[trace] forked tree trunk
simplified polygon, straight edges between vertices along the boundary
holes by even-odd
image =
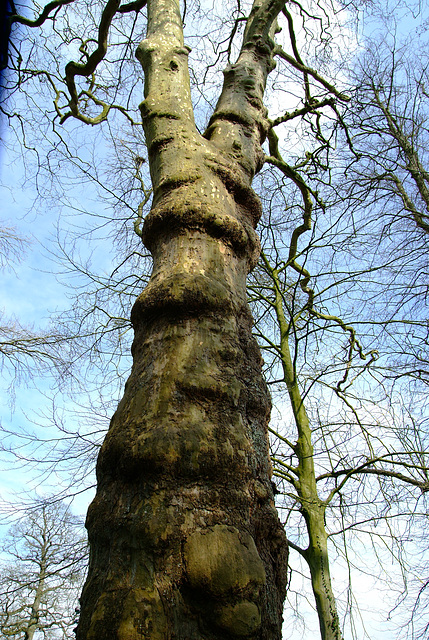
[[[184,640],[249,638],[279,640],[285,591],[287,551],[285,537],[274,506],[267,438],[270,401],[261,373],[261,356],[251,333],[252,321],[246,301],[246,275],[258,259],[259,245],[254,229],[260,215],[260,204],[249,184],[259,167],[266,123],[262,100],[266,77],[272,65],[269,33],[283,2],[261,2],[251,15],[238,62],[225,72],[224,90],[204,138],[198,134],[193,120],[187,61],[188,49],[184,46],[178,0],[148,0],[148,35],[137,51],[145,72],[145,100],[141,106],[154,190],[153,207],[144,224],[143,239],[155,260],[150,281],[131,312],[135,331],[132,372],[99,456],[97,467],[98,489],[87,518],[91,549],[89,575],[82,597],[77,640]]]

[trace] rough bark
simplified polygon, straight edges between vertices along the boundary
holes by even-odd
[[[151,280],[134,305],[132,319],[134,325],[133,366],[123,398],[113,418],[97,464],[98,491],[86,517],[91,549],[89,575],[82,597],[77,640],[165,640],[170,637],[179,640],[251,638],[269,640],[280,639],[283,601],[285,593],[287,550],[284,533],[274,507],[267,437],[270,400],[261,372],[261,356],[251,333],[252,320],[246,301],[246,275],[258,259],[259,245],[254,229],[260,215],[260,203],[249,184],[261,163],[261,143],[267,130],[262,99],[266,77],[272,65],[270,31],[282,3],[263,2],[265,31],[261,28],[261,4],[251,13],[240,58],[225,74],[224,90],[204,138],[198,134],[193,119],[187,63],[188,49],[184,46],[178,1],[174,0],[149,1],[147,37],[137,51],[145,73],[145,99],[141,106],[154,190],[152,209],[144,224],[142,238],[155,260]]]

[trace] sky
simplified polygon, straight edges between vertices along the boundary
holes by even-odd
[[[25,181],[23,167],[16,158],[13,164],[6,150],[2,151],[0,173],[2,184],[0,188],[1,218],[5,226],[14,226],[20,234],[29,239],[29,244],[21,262],[4,272],[0,280],[0,305],[6,316],[14,315],[25,325],[44,325],[53,312],[66,308],[68,304],[67,292],[55,273],[55,268],[49,255],[49,247],[56,232],[57,211],[39,202],[34,207],[35,195],[35,185],[31,180]],[[11,396],[8,380],[4,379],[0,389],[0,420],[2,425],[13,430],[40,429],[34,423],[36,413],[50,412],[50,397],[53,380],[46,378],[18,385]],[[386,610],[385,601],[390,595],[375,589],[372,578],[361,576],[355,581],[356,597],[362,602],[366,598],[368,605],[365,622],[370,640],[391,640],[394,632],[393,622],[389,622],[376,614]],[[0,468],[0,489],[2,500],[13,500],[14,492],[36,488],[40,495],[44,495],[47,487],[32,479],[31,473],[13,466]],[[285,625],[284,638],[288,640],[312,640],[318,633],[314,611],[309,607],[306,621],[308,628],[303,636],[299,626],[292,633],[289,620]],[[75,513],[84,514],[91,497],[90,491],[74,500],[72,507]],[[338,590],[342,589],[342,571],[338,570]],[[300,589],[300,582],[297,576],[296,589]],[[367,551],[362,549],[363,558]],[[66,405],[71,406],[69,398]]]
[[[23,180],[24,170],[18,158],[14,157],[11,164],[7,151],[3,150],[0,172],[1,179],[0,196],[2,214],[1,220],[5,227],[14,228],[28,243],[19,261],[14,261],[2,274],[0,280],[0,307],[6,319],[16,317],[23,326],[35,329],[47,327],[53,314],[69,307],[67,291],[57,276],[58,267],[52,260],[49,249],[56,232],[57,213],[42,203],[34,204],[36,196],[34,183]],[[34,433],[41,429],[39,416],[50,411],[54,385],[54,379],[46,374],[33,380],[24,378],[11,386],[11,378],[6,370],[2,376],[0,390],[0,422],[3,427],[19,433],[28,430]],[[34,490],[41,497],[54,490],[40,483],[38,479],[32,479],[34,470],[17,468],[17,463],[8,456],[8,464],[0,466],[0,497],[7,502],[14,499],[14,494]],[[91,499],[89,495],[75,501],[73,508],[76,514],[84,514]],[[44,436],[49,427],[44,427]]]

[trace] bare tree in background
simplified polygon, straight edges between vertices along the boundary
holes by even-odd
[[[12,527],[3,544],[3,554],[5,559],[0,566],[0,630],[3,637],[12,640],[31,640],[35,637],[45,637],[63,639],[72,638],[79,593],[84,579],[87,559],[87,547],[82,524],[62,503],[46,501],[37,508],[28,511],[20,522]]]
[[[64,338],[58,331],[50,330],[38,331],[32,327],[22,326],[18,318],[5,316],[4,312],[0,309],[0,369],[2,373],[8,372],[11,379],[10,387],[12,391],[15,384],[24,379],[53,368],[62,369],[66,358],[61,355],[61,346],[65,351],[66,345]],[[29,240],[21,236],[14,227],[0,226],[0,272],[13,268],[13,265],[20,262],[29,246]]]

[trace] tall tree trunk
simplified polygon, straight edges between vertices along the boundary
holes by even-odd
[[[296,498],[299,503],[301,512],[305,520],[308,537],[308,545],[306,549],[293,546],[305,559],[310,569],[311,583],[315,600],[322,640],[343,640],[338,614],[336,601],[332,587],[330,573],[330,564],[328,552],[328,537],[325,525],[325,514],[327,503],[319,498],[317,487],[314,464],[314,451],[312,443],[312,434],[309,419],[297,381],[295,365],[292,359],[289,342],[289,335],[294,326],[286,320],[278,274],[264,257],[265,265],[274,284],[275,296],[274,306],[280,334],[280,349],[284,381],[286,383],[297,430],[297,440],[294,450],[298,460],[298,465],[291,470],[290,479],[297,492]]]
[[[42,599],[45,594],[45,585],[47,566],[47,543],[45,535],[43,535],[43,545],[41,550],[40,563],[40,569],[37,578],[37,584],[35,593],[27,626],[24,630],[24,640],[33,640],[34,634],[39,628],[40,608],[42,603]]]
[[[266,77],[272,65],[269,31],[283,2],[261,2],[251,14],[240,59],[225,72],[224,90],[204,138],[198,134],[193,120],[187,61],[188,49],[184,46],[178,0],[149,0],[148,5],[148,31],[137,53],[145,71],[145,100],[141,106],[154,190],[153,205],[143,227],[143,240],[155,259],[150,282],[133,306],[132,319],[135,331],[132,372],[99,456],[97,467],[98,489],[87,518],[91,549],[89,576],[82,595],[78,640],[135,640],[255,638],[261,640],[280,640],[286,577],[287,545],[273,502],[267,435],[270,401],[261,373],[261,356],[251,333],[252,320],[246,301],[246,275],[258,259],[259,245],[254,229],[260,215],[260,203],[249,185],[261,162],[261,146],[266,126],[262,99]]]

